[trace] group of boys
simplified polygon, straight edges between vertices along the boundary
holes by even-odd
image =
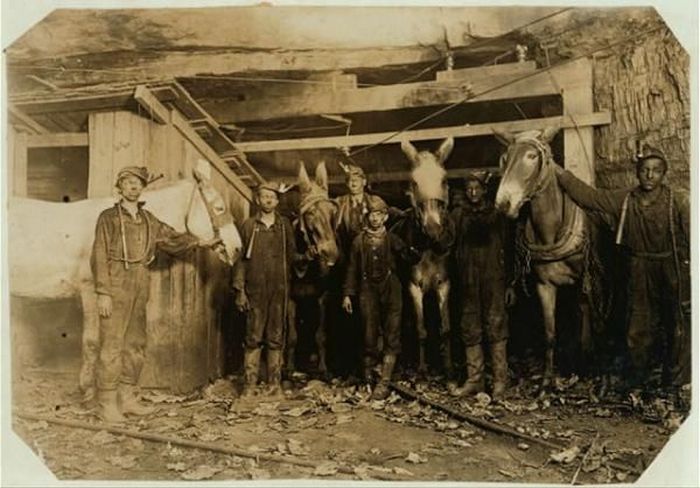
[[[594,190],[564,169],[557,168],[558,183],[581,208],[610,214],[617,228],[617,239],[629,261],[627,344],[639,385],[648,379],[657,332],[664,333],[664,383],[681,384],[689,382],[689,204],[685,196],[662,183],[669,165],[662,153],[653,149],[637,159],[636,172],[639,183],[633,190]],[[146,337],[145,307],[148,296],[148,267],[157,249],[177,255],[195,246],[213,247],[217,242],[200,242],[190,234],[179,234],[142,208],[139,198],[150,178],[145,167],[127,167],[118,173],[116,185],[122,197],[113,208],[103,211],[98,220],[92,258],[100,319],[100,352],[97,375],[101,418],[110,422],[124,421],[123,414],[146,414],[149,410],[139,403],[136,386],[141,370]],[[346,313],[360,316],[364,334],[364,372],[367,380],[381,352],[381,377],[372,394],[375,399],[385,398],[400,347],[402,293],[396,270],[399,262],[415,263],[421,256],[385,228],[390,210],[382,199],[365,191],[367,180],[361,167],[346,166],[348,194],[338,198],[338,236],[345,259],[342,307]],[[488,343],[492,365],[492,396],[503,396],[508,380],[506,349],[508,334],[506,307],[513,303],[512,275],[505,248],[508,241],[504,220],[487,197],[488,173],[472,172],[466,180],[466,199],[451,212],[458,234],[452,253],[459,272],[461,334],[466,350],[467,378],[463,385],[452,392],[459,397],[484,391],[484,343]],[[266,350],[268,393],[279,393],[290,270],[295,261],[315,259],[312,254],[297,254],[290,221],[278,212],[279,186],[266,182],[256,192],[257,213],[245,221],[241,228],[245,254],[234,267],[235,306],[247,313],[245,347],[245,395],[256,393],[262,348]],[[382,336],[382,352],[377,348]]]

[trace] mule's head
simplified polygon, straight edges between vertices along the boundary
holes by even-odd
[[[301,197],[299,209],[300,226],[309,246],[313,246],[318,254],[321,267],[326,270],[336,264],[339,258],[339,251],[335,231],[338,214],[338,208],[336,203],[330,199],[328,192],[328,174],[324,161],[317,165],[315,172],[315,181],[310,180],[302,161],[299,168],[298,181]]]
[[[401,143],[401,148],[412,164],[410,197],[414,208],[424,230],[428,236],[436,239],[440,234],[443,226],[446,213],[448,197],[447,173],[444,167],[445,162],[454,147],[454,139],[451,137],[444,140],[436,152],[424,151],[418,151],[410,141],[404,139]]]
[[[551,149],[549,144],[559,130],[557,127],[548,127],[541,131],[528,131],[515,134],[506,131],[494,130],[496,138],[507,147],[506,152],[501,156],[500,165],[502,176],[498,189],[495,202],[497,208],[510,218],[516,218],[523,204],[529,200],[537,190],[543,174],[543,167],[551,161]]]
[[[197,187],[193,192],[186,220],[186,228],[195,236],[203,240],[208,240],[219,237],[223,243],[215,249],[221,260],[229,265],[233,265],[240,255],[242,250],[242,241],[226,202],[220,193],[214,187],[211,182],[211,166],[207,161],[199,160],[197,166],[193,172]]]

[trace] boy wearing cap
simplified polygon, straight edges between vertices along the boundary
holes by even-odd
[[[98,217],[91,257],[91,267],[95,284],[100,325],[99,357],[96,370],[100,418],[107,422],[121,422],[125,420],[124,414],[144,415],[152,411],[138,401],[136,386],[143,365],[146,342],[146,306],[149,294],[149,281],[148,266],[154,259],[156,250],[161,250],[173,255],[181,255],[196,246],[212,247],[218,240],[203,242],[188,233],[179,233],[143,208],[144,202],[139,201],[142,191],[152,181],[146,167],[129,166],[120,170],[115,183],[122,198],[112,207],[105,210]]]
[[[396,258],[400,257],[411,262],[417,262],[420,257],[415,249],[408,248],[400,238],[393,234],[387,232],[385,225],[388,215],[388,207],[381,198],[371,195],[368,199],[367,225],[352,243],[343,291],[343,307],[348,314],[353,314],[353,303],[351,297],[359,296],[359,306],[364,328],[364,368],[365,380],[369,381],[373,363],[379,355],[378,340],[380,329],[383,336],[383,355],[381,379],[372,395],[372,399],[384,399],[388,394],[388,386],[401,346],[400,328],[402,301],[400,282],[396,274]]]
[[[690,214],[688,196],[665,185],[663,180],[668,168],[667,160],[661,151],[647,146],[644,152],[637,157],[636,174],[639,184],[634,189],[608,190],[591,188],[568,171],[556,167],[559,182],[569,196],[584,209],[602,212],[617,219],[616,244],[621,245],[626,256],[629,273],[627,343],[634,370],[631,387],[641,386],[648,378],[652,348],[659,334],[663,347],[663,385],[680,385],[690,381],[689,332],[683,310],[689,307],[690,292],[689,255],[690,236],[689,231]]]
[[[285,191],[280,185],[270,182],[257,187],[256,202],[260,210],[242,224],[241,233],[245,254],[235,265],[233,283],[236,307],[247,314],[244,362],[245,377],[244,396],[252,395],[257,383],[262,346],[266,345],[268,393],[274,395],[280,392],[283,340],[291,265],[302,257],[297,255],[295,241],[290,221],[276,210],[279,203],[279,194]]]
[[[493,377],[492,396],[496,399],[503,396],[506,390],[508,370],[506,348],[508,333],[506,307],[512,305],[515,299],[514,289],[506,284],[511,266],[506,265],[505,237],[506,220],[486,197],[490,174],[486,172],[472,172],[466,178],[466,199],[461,207],[457,207],[453,212],[452,217],[457,229],[457,235],[453,253],[457,265],[462,305],[460,327],[465,350],[467,369],[467,378],[463,386],[451,392],[456,396],[472,395],[484,391],[484,357],[482,342],[489,342]]]

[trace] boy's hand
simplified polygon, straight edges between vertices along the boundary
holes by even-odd
[[[513,287],[510,286],[506,289],[505,294],[505,305],[508,307],[512,307],[517,301],[517,296],[515,291]]]
[[[239,290],[236,294],[235,303],[236,307],[239,311],[244,313],[248,311],[250,307],[249,301],[246,292],[243,290]]]
[[[200,247],[205,248],[209,248],[213,249],[217,246],[224,244],[223,243],[222,239],[218,237],[217,237],[207,240],[201,240],[196,244]]]
[[[342,306],[346,313],[351,314],[353,313],[352,301],[350,297],[351,296],[345,296],[342,303]]]
[[[98,294],[97,299],[97,305],[99,316],[103,318],[109,318],[112,313],[112,296],[106,295]]]

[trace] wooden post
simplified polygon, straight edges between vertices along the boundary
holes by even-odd
[[[28,161],[27,134],[15,131],[11,126],[8,131],[8,156],[9,162],[8,166],[9,172],[9,177],[11,192],[12,196],[27,196],[27,169]]]
[[[593,96],[593,82],[592,63],[585,58],[573,63],[571,67],[577,74],[575,79],[569,78],[566,83],[561,86],[563,102],[564,116],[572,115],[574,126],[564,129],[564,166],[585,182],[592,185],[595,183],[595,171],[594,164],[595,160],[593,130],[593,126],[577,126],[576,121],[577,117],[573,114],[591,113],[594,109]],[[551,73],[554,85],[560,85],[556,73]]]

